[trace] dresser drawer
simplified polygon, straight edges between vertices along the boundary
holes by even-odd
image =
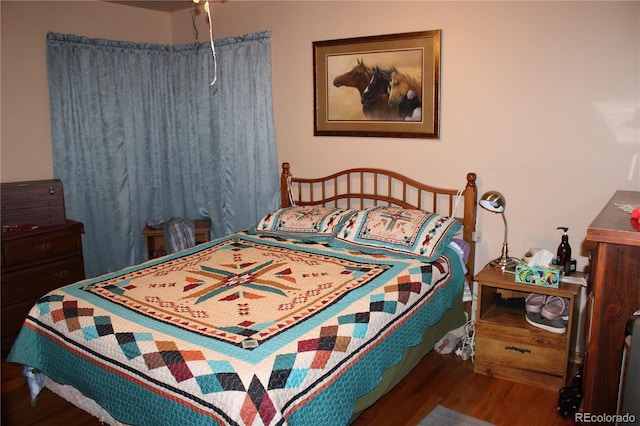
[[[494,365],[498,367],[506,367],[513,368],[562,377],[565,373],[566,361],[565,336],[528,326],[516,329],[498,324],[486,323],[479,321],[476,325],[476,361],[482,365]]]
[[[2,307],[16,303],[25,300],[36,300],[49,291],[54,289],[84,279],[84,269],[82,256],[77,255],[67,258],[35,266],[31,268],[19,270],[2,275],[1,283]]]
[[[49,258],[71,252],[81,250],[81,236],[77,229],[69,228],[66,229],[3,242],[2,246],[3,252],[3,267],[6,268],[17,265]]]

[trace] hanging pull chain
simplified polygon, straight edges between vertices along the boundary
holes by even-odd
[[[209,29],[210,42],[212,55],[214,72],[214,76],[212,81],[209,85],[213,86],[217,80],[217,58],[215,50],[215,46],[212,31],[213,24],[212,21],[209,0],[205,0],[204,9],[207,14]],[[196,44],[198,40],[197,30],[194,20],[194,27]],[[201,0],[193,0],[194,6],[194,11],[195,13],[195,7]],[[193,21],[194,12],[192,14],[192,19]]]
[[[210,85],[213,86],[217,80],[217,59],[215,49],[214,41],[212,31],[212,25],[213,27],[210,8],[208,0],[205,3],[204,8],[207,13],[209,24],[209,29],[210,41],[213,63],[214,73],[214,77]]]

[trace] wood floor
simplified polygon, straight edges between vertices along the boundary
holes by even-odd
[[[438,404],[456,410],[497,425],[567,425],[566,421],[556,412],[557,392],[474,374],[471,360],[463,361],[455,355],[442,355],[432,351],[421,362],[408,377],[375,405],[366,411],[354,422],[352,426],[414,426]],[[45,389],[39,397],[35,408],[30,405],[27,387],[20,374],[20,367],[2,360],[1,419],[2,426],[25,426],[30,425],[59,426],[98,426],[100,422]]]

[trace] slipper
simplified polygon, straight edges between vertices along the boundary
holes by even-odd
[[[567,310],[566,314],[568,314],[568,305],[567,300],[558,296],[550,296],[547,300],[540,312],[542,316],[550,320],[553,320],[557,318],[563,316]]]
[[[558,334],[562,334],[566,333],[566,325],[562,319],[558,318],[551,320],[541,316],[539,313],[527,313],[525,318],[528,323],[534,326],[550,332]]]
[[[448,332],[443,338],[438,341],[434,347],[435,351],[441,354],[448,354],[452,353],[459,343],[462,337],[457,336],[452,332]]]
[[[434,349],[437,352],[443,354],[448,354],[454,351],[454,350],[458,345],[465,334],[465,325],[455,329],[448,332],[435,344]]]
[[[541,294],[531,293],[526,297],[525,302],[525,306],[526,312],[535,313],[540,313],[543,306],[547,300],[547,296]]]

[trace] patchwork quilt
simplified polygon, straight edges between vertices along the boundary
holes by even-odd
[[[322,243],[238,233],[169,256],[55,290],[41,298],[32,309],[9,356],[9,360],[38,369],[60,384],[70,384],[106,409],[117,420],[132,424],[304,425],[309,424],[348,424],[356,399],[376,387],[385,369],[399,362],[405,347],[418,344],[426,328],[436,323],[463,289],[464,276],[459,257],[449,248],[435,261],[413,258],[396,258],[391,254],[368,254]]]

